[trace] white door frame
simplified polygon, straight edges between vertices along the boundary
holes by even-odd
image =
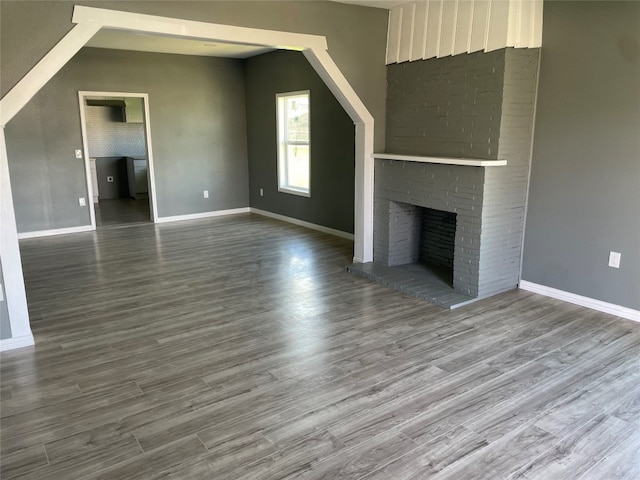
[[[156,200],[152,145],[151,137],[148,94],[144,93],[114,92],[96,91],[78,91],[80,109],[81,127],[85,169],[90,207],[90,214],[92,230],[96,230],[95,205],[93,201],[93,188],[91,178],[91,174],[88,145],[88,135],[86,125],[86,97],[98,96],[101,97],[115,97],[140,98],[143,100],[145,133],[146,139],[148,175],[147,176],[150,208],[152,222],[156,223],[158,219],[157,212],[157,204]]]
[[[0,101],[0,187],[2,202],[0,218],[3,227],[0,231],[0,252],[10,324],[13,335],[21,335],[26,339],[20,346],[33,343],[29,321],[15,220],[15,212],[11,192],[4,127],[71,58],[102,28],[139,32],[155,33],[202,40],[249,44],[274,48],[301,51],[354,122],[356,131],[355,178],[354,261],[368,262],[373,260],[373,147],[374,119],[328,53],[326,40],[324,36],[232,26],[88,7],[75,5],[72,20],[75,25]],[[0,340],[0,350],[4,349],[4,342]]]

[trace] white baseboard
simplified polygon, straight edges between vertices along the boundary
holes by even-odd
[[[56,229],[39,231],[26,232],[18,233],[18,239],[24,239],[42,237],[69,234],[76,233],[93,231],[92,225],[83,225],[85,226],[72,227]]]
[[[221,216],[231,215],[245,213],[249,213],[250,209],[249,207],[244,207],[240,208],[232,209],[206,212],[174,216],[163,217],[159,217],[155,223],[166,223],[180,221],[200,219]]]
[[[25,335],[22,336],[5,339],[0,340],[0,352],[7,351],[30,346],[34,346],[34,339],[32,335]]]
[[[251,207],[249,212],[283,221],[314,230],[329,234],[350,240],[354,240],[354,234],[315,224],[294,218],[259,209]]]
[[[640,311],[622,306],[579,295],[542,285],[522,280],[521,279],[519,286],[520,289],[540,294],[599,311],[617,316],[634,321],[640,322]]]

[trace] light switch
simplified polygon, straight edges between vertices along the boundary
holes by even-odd
[[[82,159],[83,157],[82,150],[80,149],[76,149],[75,152],[75,158],[78,159]]]
[[[609,257],[609,261],[608,265],[609,267],[618,268],[620,267],[621,253],[617,252],[611,251]]]
[[[203,193],[203,197],[206,198],[204,199],[209,198],[209,192],[208,190],[204,190]]]
[[[79,204],[81,207],[85,207],[86,205],[86,199],[84,197],[80,197],[79,200]]]

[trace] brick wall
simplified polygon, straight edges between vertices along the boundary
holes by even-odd
[[[386,151],[392,153],[484,159],[496,159],[498,154],[505,60],[505,49],[488,53],[482,52],[392,65],[388,65]]]
[[[532,142],[537,69],[539,54],[539,49],[516,49],[510,48],[506,50],[502,108],[502,117],[498,150],[498,159],[507,160],[507,166],[486,169],[482,218],[481,253],[479,288],[479,296],[488,296],[516,287],[519,282],[527,191]]]
[[[454,290],[473,296],[478,296],[479,263],[484,177],[484,169],[479,167],[458,166],[395,161],[391,160],[376,160],[375,169],[374,210],[374,261],[389,266],[407,263],[406,256],[398,252],[404,244],[408,244],[408,238],[419,233],[412,233],[414,223],[402,219],[400,215],[405,207],[398,208],[398,204],[407,204],[458,214],[455,237],[454,282]]]
[[[528,181],[536,79],[539,53],[537,49],[509,49],[494,52],[463,55],[388,66],[387,152],[401,154],[507,160],[507,166],[473,167],[384,160],[376,160],[375,171],[374,230],[374,261],[387,265],[406,260],[397,247],[413,235],[414,223],[401,219],[400,213],[412,209],[406,206],[398,207],[399,203],[457,213],[453,266],[455,290],[472,296],[485,297],[516,287],[519,277],[526,196]]]

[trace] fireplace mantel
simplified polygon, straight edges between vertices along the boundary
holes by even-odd
[[[503,166],[507,165],[507,160],[490,160],[472,159],[450,158],[409,155],[403,155],[388,153],[374,153],[373,158],[383,159],[424,163],[444,164],[451,165],[486,167]]]

